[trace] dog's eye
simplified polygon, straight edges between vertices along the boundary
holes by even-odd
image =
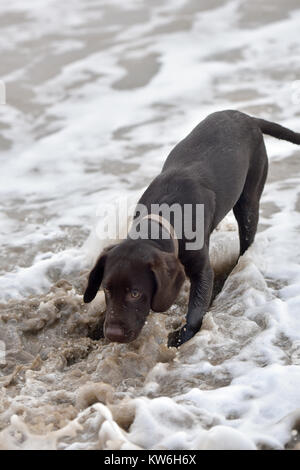
[[[140,293],[137,289],[134,289],[130,291],[130,293],[131,297],[135,299],[139,298],[141,294]]]
[[[111,294],[109,289],[105,287],[104,290],[105,294],[109,297]]]

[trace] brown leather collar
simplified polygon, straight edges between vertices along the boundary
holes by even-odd
[[[169,223],[169,221],[164,218],[160,215],[156,214],[149,214],[147,215],[141,220],[148,219],[155,221],[163,226],[165,230],[169,233],[170,237],[173,241],[174,247],[175,256],[178,257],[179,247],[178,239],[176,235],[176,233],[173,226]]]

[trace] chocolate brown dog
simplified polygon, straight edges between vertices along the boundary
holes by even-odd
[[[240,256],[253,243],[257,227],[259,212],[259,202],[267,175],[268,161],[262,133],[300,145],[300,134],[274,123],[254,118],[237,111],[228,110],[211,114],[171,151],[160,173],[149,186],[138,202],[146,207],[150,216],[142,218],[136,212],[135,225],[139,224],[149,235],[155,224],[160,226],[160,235],[157,239],[145,238],[132,239],[129,234],[127,239],[103,252],[98,259],[90,274],[84,297],[85,303],[93,300],[102,283],[104,289],[107,307],[104,329],[105,337],[112,341],[121,342],[132,342],[140,333],[150,309],[156,312],[166,311],[175,301],[186,275],[191,283],[186,325],[169,336],[169,346],[178,346],[193,337],[199,330],[211,300],[213,284],[213,273],[209,258],[209,235],[232,208],[239,226]],[[178,241],[172,227],[174,219],[169,220],[170,229],[165,220],[152,212],[153,204],[204,205],[203,245],[199,250],[187,249],[185,232]],[[192,216],[193,228],[197,225],[195,210]]]

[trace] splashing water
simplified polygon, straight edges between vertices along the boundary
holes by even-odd
[[[105,307],[102,291],[88,308],[81,300],[88,270],[101,248],[93,227],[102,222],[95,215],[98,206],[125,195],[137,201],[137,194],[159,171],[170,149],[212,110],[235,108],[300,130],[297,84],[300,43],[298,34],[300,14],[297,0],[264,2],[240,0],[144,2],[132,0],[123,5],[114,1],[74,0],[71,12],[61,1],[47,0],[41,9],[36,2],[15,0],[0,6],[0,21],[3,34],[1,76],[6,85],[6,105],[0,106],[1,191],[0,340],[0,449],[280,449],[296,445],[300,425],[300,279],[299,256],[300,198],[299,187],[300,151],[289,143],[266,139],[271,166],[261,205],[260,227],[254,244],[235,266],[205,317],[200,333],[178,350],[166,348],[168,333],[184,323],[189,287],[187,282],[175,304],[166,314],[151,314],[138,339],[130,344],[115,344],[103,339],[101,329]],[[236,262],[238,243],[236,225],[231,213],[212,235],[211,258],[218,278],[223,279]]]

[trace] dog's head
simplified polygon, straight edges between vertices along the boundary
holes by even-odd
[[[171,253],[164,252],[143,240],[126,240],[120,244],[108,248],[102,252],[89,276],[88,283],[84,296],[84,302],[88,303],[94,299],[101,284],[105,292],[106,304],[106,314],[104,326],[104,334],[107,339],[117,342],[128,343],[137,338],[151,309],[156,312],[166,311],[174,302],[185,279],[183,267],[175,255]]]

